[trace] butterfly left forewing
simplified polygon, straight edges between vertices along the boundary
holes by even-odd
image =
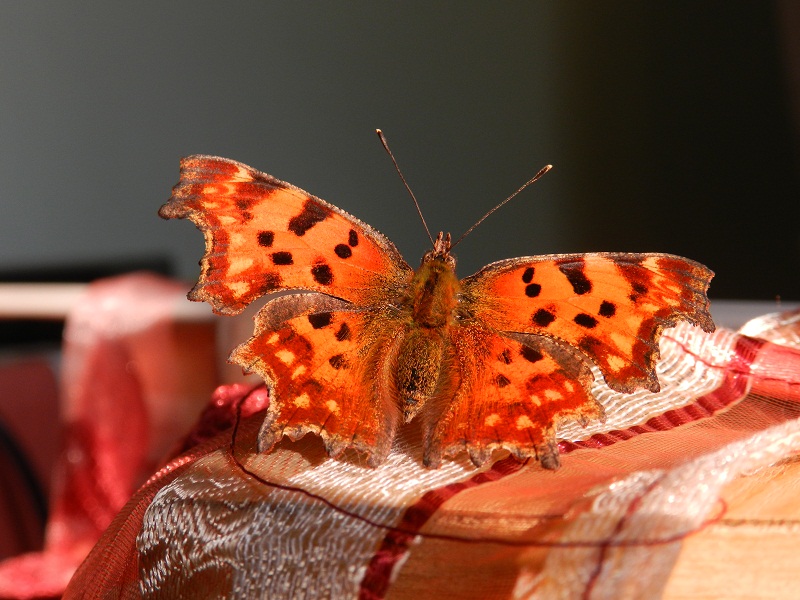
[[[172,198],[158,212],[163,218],[189,218],[203,231],[206,242],[206,252],[201,262],[202,270],[200,280],[190,294],[191,299],[208,301],[217,313],[236,314],[256,298],[272,292],[293,289],[303,289],[323,292],[360,304],[370,303],[379,295],[403,285],[412,273],[392,243],[384,236],[346,212],[296,187],[238,162],[218,157],[196,155],[182,159],[180,180],[173,190]]]
[[[592,254],[551,255],[513,259],[494,263],[463,281],[464,295],[473,318],[495,330],[548,336],[577,348],[599,367],[608,385],[617,391],[630,392],[639,387],[657,391],[659,386],[655,373],[655,365],[659,357],[658,340],[662,330],[683,320],[698,325],[705,331],[713,331],[714,325],[709,313],[706,292],[713,273],[705,267],[691,260],[664,254],[596,253]]]

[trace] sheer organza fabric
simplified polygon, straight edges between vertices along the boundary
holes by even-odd
[[[739,333],[722,329],[710,336],[688,325],[666,330],[661,343],[660,392],[623,395],[608,389],[598,375],[595,387],[608,419],[586,428],[567,423],[560,431],[563,467],[556,472],[542,470],[535,462],[520,463],[500,453],[490,467],[476,470],[465,457],[432,470],[421,467],[418,430],[407,426],[386,463],[374,469],[361,464],[358,456],[329,460],[318,440],[309,435],[297,443],[285,442],[268,455],[255,452],[255,437],[269,396],[263,386],[237,384],[220,387],[191,433],[180,437],[172,427],[173,458],[133,494],[84,561],[66,591],[65,598],[297,598],[658,598],[663,592],[686,537],[723,517],[728,508],[721,498],[724,487],[741,476],[770,472],[767,468],[800,454],[800,326],[796,315],[759,317]],[[147,426],[170,398],[161,394],[155,407],[122,378],[119,390],[102,396],[126,419],[88,424],[87,438],[96,439],[93,428],[119,428],[106,438],[123,445],[168,432],[165,425],[157,432]],[[130,491],[149,456],[108,460],[101,452],[123,453],[109,444],[83,445],[82,452],[97,453],[78,465],[107,465],[103,478],[119,476]],[[103,515],[119,509],[122,501],[109,494]],[[99,533],[100,521],[82,543]],[[123,341],[129,330],[116,324]],[[71,528],[69,515],[58,526]]]

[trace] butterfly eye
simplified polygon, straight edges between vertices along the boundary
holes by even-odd
[[[468,321],[474,319],[474,314],[469,309],[464,306],[460,306],[455,313],[455,319],[460,322]]]

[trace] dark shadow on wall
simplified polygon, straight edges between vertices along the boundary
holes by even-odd
[[[800,189],[792,123],[792,98],[788,81],[798,44],[783,44],[784,38],[800,38],[798,10],[777,10],[773,2],[677,2],[663,3],[571,3],[562,6],[566,36],[560,40],[566,64],[560,88],[563,98],[557,117],[566,137],[565,156],[570,165],[570,194],[580,250],[615,249],[670,252],[692,257],[710,266],[718,274],[712,283],[711,296],[725,298],[800,299]]]

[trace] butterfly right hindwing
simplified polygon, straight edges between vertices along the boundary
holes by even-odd
[[[425,422],[426,436],[425,463],[434,466],[438,465],[442,456],[452,456],[466,450],[475,464],[479,466],[488,460],[494,450],[505,448],[519,458],[536,457],[548,468],[556,468],[559,463],[554,427],[561,421],[594,419],[602,415],[602,409],[592,396],[590,388],[593,378],[588,363],[577,353],[541,336],[517,335],[512,336],[502,335],[477,325],[454,327],[452,334],[454,353],[453,369],[457,371],[459,384],[451,399],[444,402],[441,414],[429,414]]]

